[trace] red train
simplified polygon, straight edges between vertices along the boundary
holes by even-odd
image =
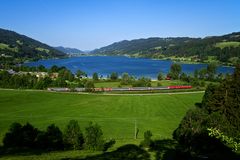
[[[191,86],[168,86],[168,89],[191,89],[193,87]]]

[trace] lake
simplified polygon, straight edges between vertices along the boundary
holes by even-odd
[[[125,72],[136,77],[140,77],[142,76],[151,78],[156,80],[157,75],[160,71],[165,74],[167,74],[173,61],[169,60],[156,60],[144,58],[132,58],[121,56],[84,56],[80,57],[74,57],[63,59],[54,59],[42,60],[35,62],[28,62],[24,65],[31,66],[35,66],[42,65],[49,68],[53,65],[64,66],[71,70],[74,73],[79,69],[85,72],[90,76],[96,71],[100,76],[106,77],[112,73],[112,72],[116,72],[120,75]],[[190,74],[194,72],[194,70],[198,69],[206,68],[208,64],[181,64],[183,72]],[[233,67],[219,66],[216,72],[225,74],[227,73],[231,73],[235,70]]]

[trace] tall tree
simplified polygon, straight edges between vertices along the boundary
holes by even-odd
[[[163,73],[161,72],[159,72],[157,78],[159,81],[163,80],[164,78]]]
[[[98,73],[94,72],[92,77],[94,81],[98,81],[99,79]]]
[[[215,63],[211,63],[207,66],[207,70],[208,80],[214,80],[216,73],[216,71],[217,67]]]
[[[78,78],[88,77],[86,76],[88,75],[84,72],[80,70],[77,70],[76,74]]]
[[[171,65],[170,71],[170,75],[172,79],[179,79],[179,77],[181,73],[182,69],[180,64],[174,63]]]
[[[116,72],[112,72],[114,73],[111,73],[110,78],[112,80],[117,80],[118,78],[118,74]]]
[[[71,148],[75,150],[77,149],[81,149],[84,142],[83,134],[82,133],[79,126],[78,121],[74,120],[70,120],[66,127],[63,138],[65,146],[68,148]]]
[[[103,150],[104,148],[104,142],[105,144],[103,137],[103,133],[100,126],[97,124],[93,124],[91,121],[87,127],[86,126],[85,133],[85,144],[87,148],[87,149],[92,150]]]

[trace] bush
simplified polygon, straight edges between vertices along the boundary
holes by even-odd
[[[148,131],[144,132],[144,139],[141,143],[140,146],[145,147],[150,147],[153,142],[151,139],[152,135],[151,131],[147,130]]]
[[[157,84],[158,87],[162,86],[162,85],[159,81]]]
[[[135,87],[151,87],[151,79],[143,77],[141,78],[137,79],[139,80],[133,82],[132,86]]]
[[[115,139],[111,139],[111,140],[105,143],[103,149],[103,151],[106,151],[110,148],[116,143]]]

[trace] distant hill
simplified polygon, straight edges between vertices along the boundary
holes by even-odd
[[[91,52],[92,54],[113,55],[127,55],[135,57],[163,58],[174,58],[179,60],[182,59],[187,59],[193,61],[201,62],[210,61],[214,61],[226,63],[238,63],[240,59],[240,32],[233,33],[221,36],[216,36],[201,38],[178,37],[158,38],[138,39],[130,41],[126,40],[114,43],[108,46],[97,49]]]
[[[19,34],[15,32],[3,29],[0,29],[0,56],[2,61],[3,57],[9,57],[13,59],[11,60],[16,60],[16,59],[20,62],[26,60],[36,60],[46,58],[64,57],[66,54],[47,45],[24,35]]]
[[[83,54],[84,52],[80,50],[79,49],[66,47],[58,46],[59,47],[54,47],[54,48],[67,54]]]

